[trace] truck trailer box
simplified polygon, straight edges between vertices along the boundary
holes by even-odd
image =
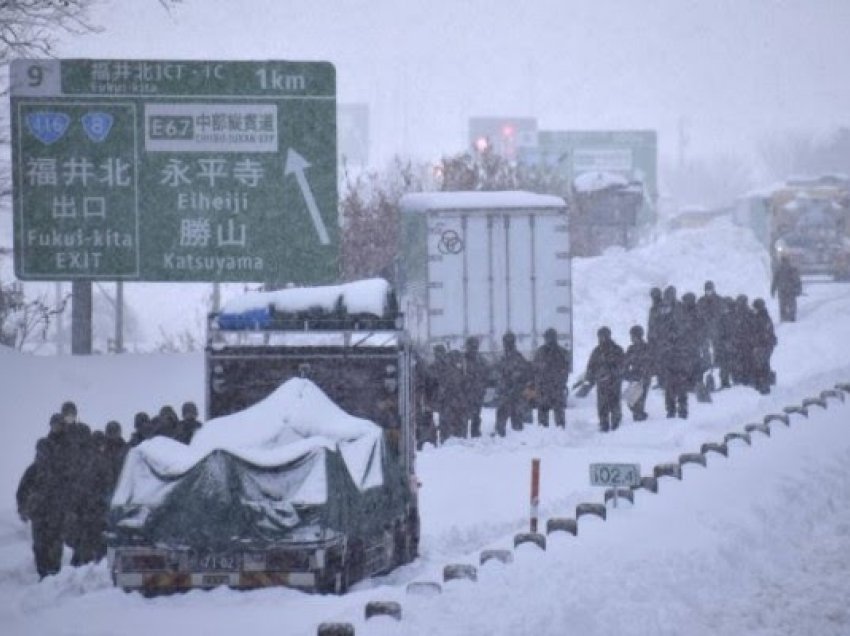
[[[462,349],[467,336],[479,337],[481,353],[495,355],[502,350],[501,337],[509,330],[516,335],[518,349],[528,358],[543,341],[543,334],[549,327],[557,330],[560,344],[572,351],[572,297],[570,239],[567,206],[561,197],[519,191],[495,191],[491,192],[444,192],[407,194],[400,201],[400,245],[397,272],[400,307],[405,314],[411,335],[420,346],[430,351],[435,344],[444,344],[450,349]]]

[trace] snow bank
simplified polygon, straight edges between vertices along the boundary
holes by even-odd
[[[736,226],[729,219],[718,219],[702,227],[679,230],[660,236],[648,244],[629,251],[612,247],[599,257],[573,259],[573,289],[575,360],[575,370],[583,370],[592,348],[597,343],[596,330],[603,325],[610,326],[615,340],[624,346],[629,343],[628,330],[634,324],[646,325],[650,301],[649,293],[652,287],[676,286],[679,298],[690,291],[701,297],[705,281],[712,279],[720,296],[748,295],[751,300],[757,297],[769,299],[770,267],[767,253],[749,229]]]

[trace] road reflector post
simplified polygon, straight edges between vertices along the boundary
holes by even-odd
[[[355,629],[353,625],[349,623],[321,623],[318,627],[317,632],[317,636],[355,636]]]
[[[546,550],[546,537],[540,533],[534,532],[528,533],[519,533],[514,536],[514,548],[524,544],[529,543],[536,545],[542,550]]]
[[[596,503],[581,503],[576,506],[576,520],[578,521],[583,515],[595,515],[606,521],[607,517],[607,509],[604,504]]]
[[[728,458],[728,446],[724,443],[703,443],[700,448],[700,452],[704,455],[710,452],[714,452]]]
[[[680,466],[684,466],[685,464],[692,463],[698,464],[704,467],[708,466],[707,465],[707,461],[705,455],[702,453],[684,453],[679,456],[679,462]]]
[[[443,567],[443,578],[444,582],[460,579],[466,579],[477,583],[477,569],[475,566],[467,564],[450,564]]]
[[[539,458],[532,459],[531,484],[530,509],[530,533],[537,533],[538,518],[539,500],[540,459]]]
[[[681,465],[677,463],[667,463],[656,465],[653,472],[655,477],[659,478],[663,476],[670,476],[680,480],[682,479],[682,474]]]
[[[510,550],[502,549],[491,549],[489,550],[484,550],[480,553],[479,564],[483,565],[491,560],[496,560],[504,564],[513,563],[513,554]]]
[[[418,581],[409,583],[406,587],[407,594],[422,596],[435,596],[442,593],[442,587],[439,583],[433,582],[427,582]]]
[[[578,529],[576,520],[569,518],[551,518],[547,520],[546,529],[547,535],[558,531],[568,532],[574,536],[577,536],[577,531]]]
[[[390,601],[371,601],[366,604],[365,609],[365,616],[366,621],[375,616],[389,616],[400,622],[402,616],[402,610],[401,606],[398,602]]]

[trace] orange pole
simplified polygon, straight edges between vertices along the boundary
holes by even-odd
[[[531,484],[530,517],[530,530],[533,534],[537,532],[538,520],[539,488],[540,466],[540,459],[534,458],[532,461]]]

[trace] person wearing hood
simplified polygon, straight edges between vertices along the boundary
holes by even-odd
[[[777,342],[772,320],[766,308],[765,300],[758,298],[753,301],[752,340],[753,362],[753,385],[761,394],[770,394],[770,389],[772,372],[770,365],[770,359]]]
[[[506,434],[506,423],[510,419],[512,429],[520,432],[523,428],[523,411],[525,404],[524,396],[533,383],[533,375],[531,365],[516,348],[516,336],[510,331],[504,334],[502,339],[503,347],[503,353],[496,365],[497,385],[496,433],[503,438]]]
[[[16,493],[17,510],[21,520],[31,524],[32,546],[37,574],[41,579],[59,572],[61,567],[63,544],[64,511],[66,492],[64,476],[54,462],[56,447],[46,438],[41,438],[36,445],[36,455],[33,462],[26,470],[19,483]]]
[[[791,262],[787,255],[783,255],[773,277],[771,285],[771,297],[778,297],[781,322],[796,322],[797,304],[797,297],[802,294],[802,284],[799,271]]]
[[[571,356],[569,351],[558,344],[558,335],[556,329],[550,328],[544,332],[544,344],[538,348],[535,353],[533,363],[538,412],[538,423],[543,426],[549,427],[549,410],[554,412],[555,425],[561,428],[565,428],[566,418],[565,412],[566,406],[566,393],[569,374],[571,370]]]
[[[668,418],[678,417],[685,420],[688,416],[688,402],[687,389],[693,373],[692,357],[689,353],[688,336],[684,329],[681,305],[677,299],[675,286],[668,286],[664,291],[659,319],[658,353],[664,388],[666,412]]]
[[[593,350],[589,359],[584,377],[584,381],[588,384],[596,386],[597,398],[597,406],[600,431],[605,432],[616,430],[621,422],[622,415],[620,403],[624,358],[624,350],[612,339],[611,331],[606,325],[597,330],[598,344]]]

